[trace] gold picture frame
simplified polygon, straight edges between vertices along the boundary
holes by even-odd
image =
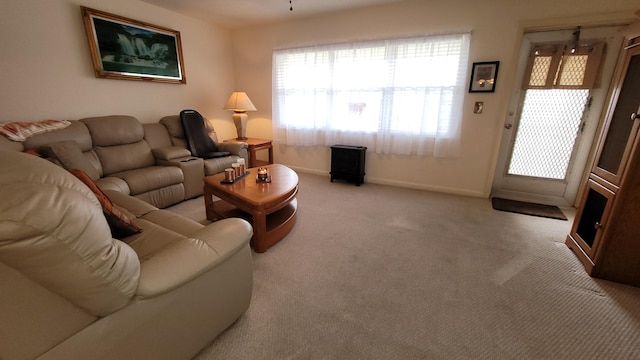
[[[179,31],[81,6],[83,18],[96,78],[102,78],[184,84],[186,83],[180,35]]]

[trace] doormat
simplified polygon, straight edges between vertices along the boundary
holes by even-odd
[[[518,213],[535,216],[557,219],[566,221],[567,218],[558,206],[540,204],[527,202],[518,201],[494,197],[492,200],[492,205],[495,210]]]

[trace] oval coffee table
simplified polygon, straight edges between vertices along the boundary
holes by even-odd
[[[251,243],[255,252],[262,253],[289,233],[295,223],[297,207],[298,177],[296,173],[288,167],[278,164],[266,165],[272,182],[266,183],[256,181],[257,168],[248,168],[249,174],[232,184],[221,183],[224,178],[224,173],[204,177],[204,195],[207,219],[214,221],[230,217],[241,217],[251,222],[254,232]],[[214,196],[221,200],[213,201]]]

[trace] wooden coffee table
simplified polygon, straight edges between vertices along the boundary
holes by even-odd
[[[251,242],[254,251],[261,253],[279,241],[290,232],[295,223],[297,207],[298,177],[296,173],[288,167],[279,164],[265,165],[271,178],[271,183],[256,182],[257,168],[248,168],[249,174],[240,180],[232,184],[220,183],[224,178],[224,173],[204,177],[204,195],[207,218],[212,221],[232,217],[241,217],[251,222],[254,232]],[[214,196],[222,200],[214,201]]]

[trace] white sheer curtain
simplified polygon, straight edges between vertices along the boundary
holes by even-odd
[[[273,60],[273,122],[274,140],[288,145],[303,146],[345,144],[366,146],[375,153],[454,157],[458,154],[462,108],[465,91],[470,35],[466,33],[318,46],[274,51]]]

